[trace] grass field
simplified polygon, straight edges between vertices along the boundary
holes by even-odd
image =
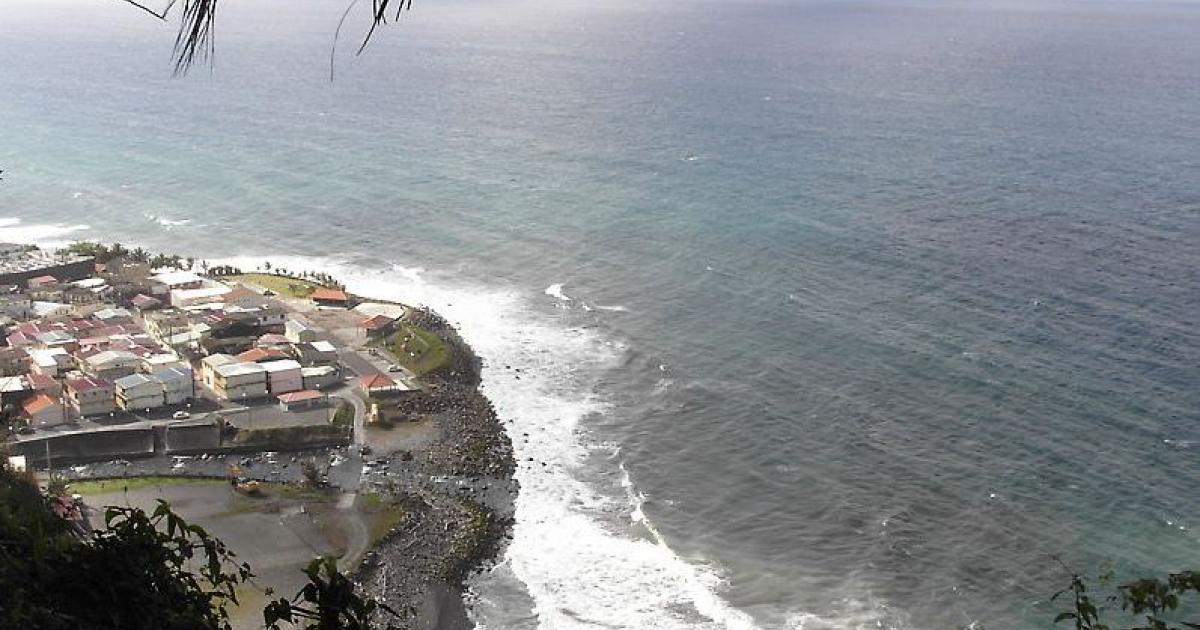
[[[249,282],[270,290],[280,296],[299,298],[305,298],[316,290],[320,285],[314,282],[277,275],[262,273],[250,273],[233,276],[234,279]]]
[[[186,484],[205,485],[225,484],[224,479],[181,477],[133,477],[127,478],[100,479],[83,481],[73,481],[68,484],[70,492],[85,495],[89,495],[128,491],[135,491],[144,489]]]
[[[450,350],[442,339],[430,331],[408,324],[400,324],[397,333],[387,340],[386,348],[393,355],[397,362],[418,376],[430,373],[449,365],[451,358]]]

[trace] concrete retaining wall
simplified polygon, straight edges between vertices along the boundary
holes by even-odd
[[[154,437],[152,428],[118,429],[49,436],[22,441],[14,445],[14,450],[28,458],[32,466],[42,467],[46,466],[47,444],[52,465],[56,466],[68,464],[101,461],[119,458],[148,457],[154,455]]]

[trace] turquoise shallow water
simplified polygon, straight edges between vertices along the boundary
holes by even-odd
[[[63,2],[18,4],[0,23],[0,216],[22,219],[0,226],[6,238],[113,237],[204,256],[305,256],[288,264],[335,267],[363,286],[428,301],[453,315],[491,363],[492,398],[514,421],[520,449],[550,465],[523,468],[525,524],[505,566],[478,586],[478,616],[490,627],[966,627],[1048,627],[1046,599],[1063,581],[1051,553],[1083,568],[1107,558],[1130,570],[1167,570],[1200,561],[1195,534],[1200,347],[1197,339],[1200,130],[1200,10],[1187,4],[850,2],[421,4],[358,59],[340,57],[336,82],[328,83],[328,43],[341,6],[317,0],[231,4],[222,10],[216,66],[177,81],[168,77],[169,32],[116,7]]]

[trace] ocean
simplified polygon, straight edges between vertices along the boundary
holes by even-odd
[[[430,305],[455,322],[486,362],[484,389],[508,424],[521,464],[516,536],[498,567],[472,584],[472,617],[486,629],[630,628],[835,629],[1047,628],[1060,607],[1047,601],[1074,570],[1095,574],[1108,562],[1127,577],[1198,566],[1200,403],[1200,5],[1188,2],[1110,1],[752,0],[422,1],[354,57],[364,13],[354,10],[330,71],[332,33],[345,5],[327,0],[222,0],[214,64],[171,79],[172,29],[119,1],[5,0],[0,16],[0,239],[57,244],[90,237],[217,260],[334,271],[356,291]]]

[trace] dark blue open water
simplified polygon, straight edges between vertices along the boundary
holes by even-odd
[[[501,568],[476,584],[476,618],[490,628],[1048,628],[1047,596],[1064,582],[1051,553],[1084,570],[1109,559],[1124,571],[1160,571],[1198,564],[1200,445],[1200,5],[1163,2],[943,2],[424,1],[357,60],[341,55],[336,83],[328,83],[328,43],[343,5],[333,0],[227,2],[218,22],[218,63],[180,80],[169,79],[170,32],[117,2],[7,0],[0,14],[0,168],[0,237],[45,242],[95,236],[207,256],[336,270],[356,288],[432,304],[451,315],[488,361],[487,391],[511,425],[524,465],[516,540]]]

